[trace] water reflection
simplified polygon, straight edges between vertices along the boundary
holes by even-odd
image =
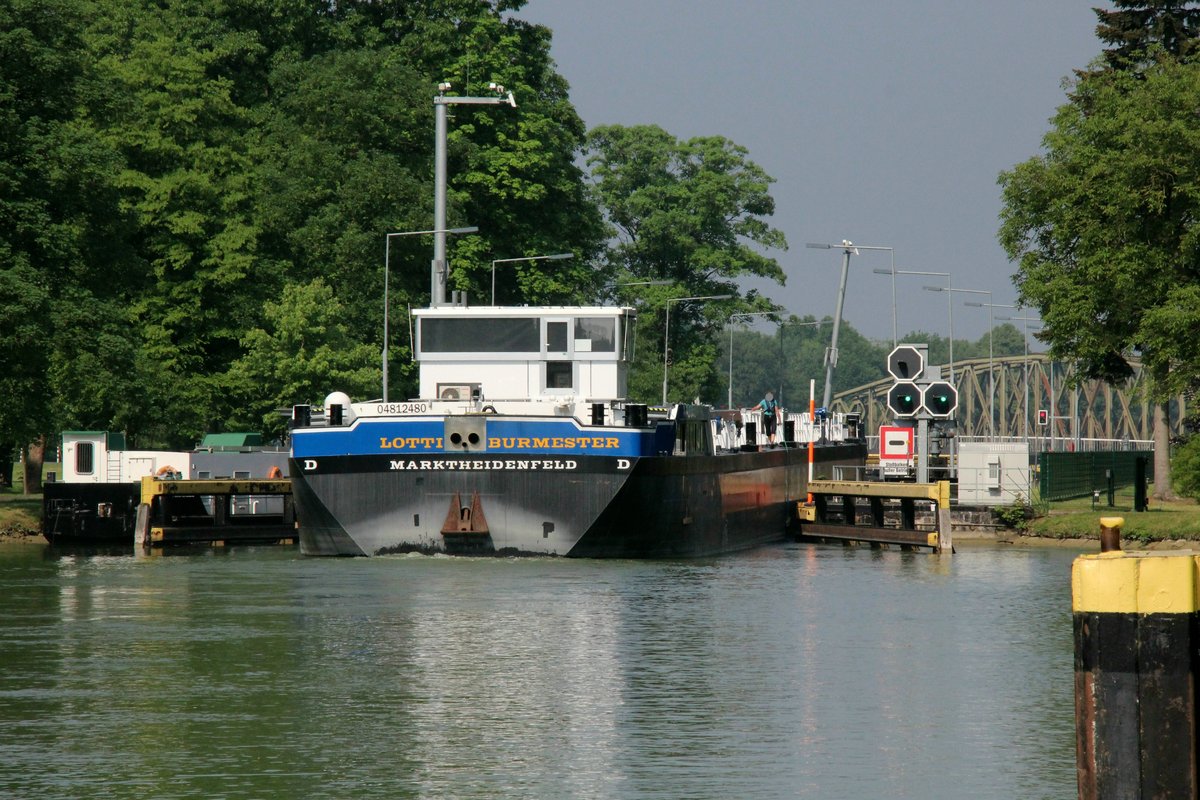
[[[308,561],[285,549],[263,548],[155,559],[103,556],[53,557],[9,546],[0,550],[0,794],[23,797],[693,797],[1065,797],[1074,793],[1069,552],[975,548],[952,557],[795,545],[706,562],[597,562],[409,557]]]

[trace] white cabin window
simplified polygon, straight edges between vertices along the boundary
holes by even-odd
[[[94,470],[94,446],[92,442],[76,442],[75,465],[75,469],[78,474],[92,474]]]
[[[546,366],[546,389],[573,389],[573,364],[568,361],[547,361]]]

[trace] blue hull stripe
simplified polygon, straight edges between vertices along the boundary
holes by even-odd
[[[349,427],[309,428],[292,431],[292,456],[297,459],[349,455],[437,455],[451,453],[467,453],[615,456],[633,458],[654,454],[654,431],[608,427],[585,428],[572,418],[555,419],[490,417],[484,418],[486,433],[478,446],[469,449],[456,447],[445,439],[445,418],[359,418]]]

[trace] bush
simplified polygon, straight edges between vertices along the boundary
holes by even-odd
[[[1029,520],[1033,518],[1033,509],[1025,503],[1024,498],[1018,494],[1010,506],[993,509],[993,515],[1004,527],[1018,531],[1023,531],[1027,528]]]
[[[1171,470],[1173,487],[1180,495],[1194,499],[1200,500],[1200,436],[1192,436],[1182,445],[1176,448],[1173,454],[1171,462]]]

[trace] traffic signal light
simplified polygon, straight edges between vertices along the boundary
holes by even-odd
[[[888,357],[888,373],[898,381],[915,381],[922,373],[924,369],[924,358],[922,352],[912,345],[899,345],[892,350]]]
[[[935,381],[924,387],[923,392],[923,404],[926,410],[933,418],[947,418],[953,413],[957,406],[957,391],[953,385],[944,381]]]
[[[913,381],[899,381],[889,389],[887,397],[887,405],[896,417],[913,417],[921,407],[921,390]]]
[[[1049,421],[1049,415],[1048,410],[1042,409],[1038,411],[1038,425],[1043,426],[1048,425]]]

